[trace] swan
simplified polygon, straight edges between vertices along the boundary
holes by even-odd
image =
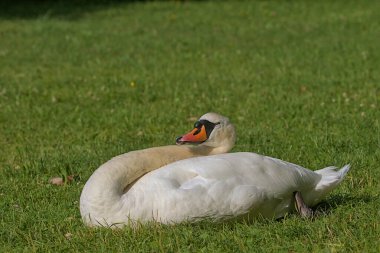
[[[84,186],[80,198],[80,211],[83,222],[89,226],[121,227],[127,225],[131,226],[137,222],[143,223],[154,221],[169,224],[206,219],[217,221],[235,218],[250,218],[258,216],[273,218],[279,218],[295,210],[305,217],[312,215],[312,211],[308,206],[314,206],[341,182],[349,169],[349,164],[338,170],[334,167],[329,167],[316,171],[312,171],[288,162],[254,153],[245,152],[229,153],[235,142],[235,130],[228,118],[216,113],[207,113],[197,120],[192,131],[178,138],[175,145],[156,147],[129,152],[115,157],[102,165],[93,173]]]

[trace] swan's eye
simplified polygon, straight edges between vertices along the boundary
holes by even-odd
[[[198,121],[196,123],[195,121],[194,128],[196,128],[200,129],[202,125],[202,123]]]
[[[197,121],[194,125],[194,129],[196,129],[196,130],[193,134],[194,136],[200,133],[202,129],[203,125],[201,122]]]

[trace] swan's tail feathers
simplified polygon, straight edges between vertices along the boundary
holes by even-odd
[[[350,165],[348,164],[344,166],[344,167],[337,171],[336,169],[338,168],[334,167],[329,167],[319,170],[315,171],[316,173],[321,175],[322,176],[321,180],[317,184],[315,189],[318,191],[327,191],[327,192],[335,188],[343,179],[349,170],[350,169]]]
[[[323,198],[335,188],[339,185],[339,184],[344,178],[350,168],[349,163],[339,170],[335,167],[329,167],[319,170],[313,172],[317,173],[317,174],[321,175],[321,179],[315,186],[314,190],[308,192],[307,194],[303,195],[305,202],[310,206],[314,206],[320,202]]]
[[[313,206],[320,202],[326,195],[339,185],[340,182],[342,181],[349,170],[350,169],[350,165],[348,164],[339,170],[338,171],[336,167],[329,167],[319,170],[318,170],[314,172],[322,176],[320,180],[316,185],[314,189],[314,191],[310,192],[306,197],[308,205]]]

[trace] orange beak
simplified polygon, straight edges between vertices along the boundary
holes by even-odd
[[[199,144],[207,140],[207,135],[206,131],[205,126],[202,125],[201,128],[195,128],[190,132],[184,135],[177,138],[176,143],[177,144],[179,145],[187,143]]]

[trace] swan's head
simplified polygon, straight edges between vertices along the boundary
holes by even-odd
[[[230,122],[228,118],[216,113],[211,112],[203,115],[196,121],[194,125],[194,129],[188,133],[182,136],[178,137],[176,141],[177,145],[188,144],[193,144],[199,146],[205,146],[210,147],[214,149],[213,153],[224,153],[229,151],[234,145],[236,137],[235,134],[235,128]]]

